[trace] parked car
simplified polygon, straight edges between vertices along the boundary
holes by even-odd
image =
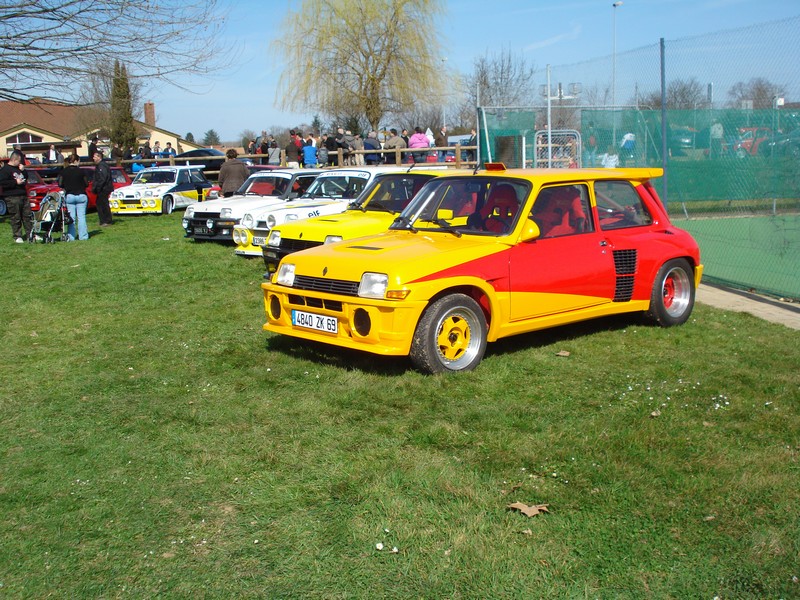
[[[341,213],[352,203],[357,200],[370,182],[381,173],[407,171],[409,167],[383,166],[382,167],[344,168],[325,171],[317,177],[304,194],[292,202],[258,211],[249,211],[242,218],[241,223],[234,228],[233,239],[236,244],[235,254],[245,256],[263,256],[262,246],[264,246],[272,228],[283,223],[307,218]]]
[[[87,186],[86,190],[88,201],[87,209],[96,209],[96,195],[92,190],[92,179],[94,175],[95,166],[91,165],[80,166],[87,180]],[[131,184],[132,180],[126,171],[122,167],[112,166],[110,169],[115,190],[125,187]]]
[[[192,166],[178,166],[147,168],[137,173],[131,184],[113,191],[110,198],[111,213],[119,215],[132,214],[169,214],[176,208],[183,208],[194,202],[216,198],[218,194],[201,170],[202,165]]]
[[[205,173],[215,173],[219,171],[221,166],[226,159],[225,153],[215,148],[201,148],[187,151],[175,156],[174,160],[176,164],[184,163],[189,166],[196,166],[201,165]],[[251,160],[247,159],[239,159],[249,167],[253,164]]]
[[[759,152],[759,148],[763,142],[772,136],[772,129],[763,127],[747,127],[739,129],[739,139],[733,144],[733,153],[739,158],[744,158],[748,156],[756,156]]]
[[[761,156],[768,157],[790,156],[796,158],[800,158],[800,129],[796,129],[788,133],[779,133],[762,141],[758,151]]]
[[[189,205],[185,211],[182,223],[186,237],[201,241],[233,242],[233,229],[241,220],[245,213],[256,210],[263,210],[296,198],[303,194],[322,170],[316,169],[288,169],[284,170],[264,170],[250,176],[233,196]]]
[[[262,247],[266,271],[265,277],[274,272],[283,257],[300,250],[381,232],[387,230],[395,218],[408,204],[425,183],[436,176],[454,172],[443,169],[429,169],[378,174],[357,201],[350,204],[345,211],[339,214],[315,217],[299,221],[288,222],[274,228],[270,232],[267,244]]]
[[[436,177],[428,182],[386,232],[300,251],[284,258],[270,282],[262,283],[266,315],[266,331],[380,355],[409,356],[415,368],[430,373],[473,370],[483,357],[488,343],[508,336],[609,315],[642,313],[661,326],[680,325],[689,319],[703,270],[696,241],[686,232],[673,226],[650,180],[663,175],[663,170],[652,168],[525,170],[506,170],[500,165],[488,165],[489,169],[472,174]]]

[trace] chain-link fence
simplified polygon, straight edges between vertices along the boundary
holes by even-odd
[[[644,48],[571,65],[549,67],[537,74],[541,81],[552,81],[550,89],[543,84],[541,101],[530,107],[480,107],[478,116],[481,161],[501,161],[510,167],[561,167],[664,166],[665,176],[655,183],[675,224],[690,231],[700,243],[707,278],[739,287],[785,297],[800,298],[800,35],[800,16],[792,19],[657,44]],[[662,93],[662,56],[665,87]]]

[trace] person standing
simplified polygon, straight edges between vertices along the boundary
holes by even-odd
[[[58,178],[58,184],[64,190],[67,207],[72,221],[68,227],[68,241],[74,241],[76,237],[76,225],[77,227],[77,240],[87,240],[89,236],[86,220],[86,211],[88,203],[88,198],[86,192],[87,182],[83,172],[74,162],[70,155],[65,161],[65,165]]]
[[[96,166],[93,176],[92,183],[92,190],[96,197],[96,207],[101,227],[110,226],[113,222],[112,215],[110,210],[109,201],[109,197],[113,189],[113,180],[109,165],[103,161],[103,155],[100,150],[96,150],[93,155],[92,158]]]
[[[363,156],[367,165],[375,165],[380,164],[380,156],[377,151],[381,150],[380,143],[377,138],[377,132],[373,131],[370,131],[364,141],[364,150],[368,151],[372,150],[374,152],[367,152]]]
[[[476,129],[472,127],[470,137],[467,142],[466,146],[477,146],[477,140]],[[476,160],[476,149],[468,149],[466,155],[468,161],[473,162]]]
[[[118,166],[120,166],[124,157],[124,151],[120,148],[119,143],[115,142],[111,150],[110,155],[113,162]]]
[[[16,243],[20,244],[25,242],[22,236],[22,228],[24,224],[26,238],[32,240],[33,231],[33,216],[26,192],[26,176],[22,162],[23,154],[17,150],[13,150],[7,163],[0,168],[0,195],[5,197],[12,229],[12,234]]]
[[[399,136],[396,129],[392,128],[390,131],[390,137],[384,144],[384,150],[393,152],[384,154],[384,158],[385,162],[393,164],[397,163],[397,159],[395,150],[407,148],[407,143],[403,138]],[[402,163],[402,154],[399,163]]]
[[[172,147],[171,142],[167,141],[165,145],[165,147],[162,151],[162,156],[169,158],[176,156],[176,152],[174,148]]]
[[[338,166],[338,144],[336,138],[333,134],[328,134],[325,140],[324,144],[327,151],[327,164],[334,167]]]
[[[317,149],[314,145],[312,135],[308,134],[306,142],[303,148],[303,163],[306,168],[315,168],[318,163],[318,156]]]
[[[90,161],[93,160],[94,153],[98,150],[97,143],[99,138],[95,135],[92,139],[88,147],[88,158]]]
[[[718,119],[714,119],[710,129],[710,158],[719,158],[722,153],[722,149],[724,133],[724,127]]]
[[[300,151],[295,142],[293,137],[291,137],[285,149],[286,157],[287,168],[300,168],[300,162],[299,155]]]
[[[409,140],[410,140],[409,136],[408,129],[404,128],[401,133],[401,138],[405,143],[405,147],[408,148],[409,146]]]
[[[437,151],[438,159],[437,159],[439,163],[444,163],[446,159],[447,150],[446,149],[448,145],[447,130],[446,126],[443,125],[440,129],[439,133],[435,137],[434,143],[437,148],[440,148]]]
[[[226,160],[220,168],[218,179],[219,184],[223,193],[223,197],[231,197],[238,190],[249,176],[249,172],[246,165],[237,159],[238,154],[235,149],[231,148],[226,151]]]
[[[280,166],[281,162],[281,151],[276,141],[272,140],[269,145],[267,152],[267,165]]]

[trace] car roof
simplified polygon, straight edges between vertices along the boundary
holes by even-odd
[[[445,173],[440,177],[446,177],[466,174],[483,177],[512,177],[534,181],[539,184],[566,182],[581,180],[624,180],[628,179],[639,180],[656,178],[663,176],[663,169],[659,168],[642,167],[609,169],[603,168],[582,168],[578,169],[546,168],[525,169],[519,168],[505,169],[495,168],[472,170],[461,170]]]

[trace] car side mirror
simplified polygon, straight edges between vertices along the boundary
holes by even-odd
[[[289,199],[293,199],[299,197],[299,194],[296,192],[290,192],[287,198]]]
[[[537,239],[541,234],[540,229],[537,223],[529,216],[525,223],[525,225],[520,238],[520,242],[525,242]]]

